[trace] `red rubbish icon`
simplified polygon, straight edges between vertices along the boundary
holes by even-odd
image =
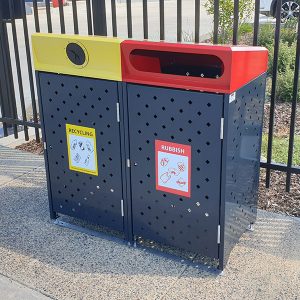
[[[168,158],[162,158],[160,162],[161,166],[166,166],[168,164],[169,160]]]
[[[178,169],[180,172],[184,172],[185,170],[185,166],[183,162],[179,162],[177,163]]]
[[[160,180],[161,179],[163,183],[167,183],[171,178],[171,177],[168,173],[168,172],[165,173],[160,176]]]
[[[179,178],[176,182],[180,187],[181,185],[181,187],[186,185],[186,181],[182,178]]]

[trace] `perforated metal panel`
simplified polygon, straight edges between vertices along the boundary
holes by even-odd
[[[45,137],[47,144],[47,156],[51,196],[50,203],[54,212],[79,218],[118,230],[123,230],[123,218],[121,214],[122,184],[122,177],[119,124],[117,118],[118,86],[116,82],[39,72],[38,74],[42,107]],[[66,134],[66,124],[70,124],[88,127],[96,129],[98,164],[99,175],[95,176],[75,171],[69,170]]]
[[[199,253],[211,257],[218,258],[218,245],[217,241],[219,218],[220,196],[221,148],[220,130],[223,105],[223,95],[213,94],[128,84],[127,89],[127,94],[129,106],[129,124],[130,146],[132,201],[133,227],[134,236],[138,236]],[[191,146],[191,198],[160,191],[156,189],[155,158],[155,140],[162,140]]]
[[[223,212],[221,217],[222,231],[221,268],[223,268],[227,261],[232,248],[238,241],[240,237],[249,225],[255,221],[257,209],[260,162],[261,139],[263,118],[263,110],[265,95],[265,80],[266,76],[263,75],[258,78],[236,92],[236,99],[231,103],[228,96],[225,97],[225,120],[223,164],[223,185],[222,210]]]

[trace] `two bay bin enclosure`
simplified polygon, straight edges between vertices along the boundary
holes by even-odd
[[[124,40],[109,38],[43,34],[34,34],[32,40],[42,119],[51,217],[55,218],[60,214],[78,218],[122,232],[126,240],[132,242],[141,237],[147,240],[193,252],[217,261],[219,270],[224,268],[232,248],[249,225],[255,222],[256,215],[263,113],[268,50],[260,47],[235,47]]]

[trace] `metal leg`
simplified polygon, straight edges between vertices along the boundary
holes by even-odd
[[[56,220],[58,218],[58,214],[55,212],[51,210],[50,211],[50,217],[52,220]]]

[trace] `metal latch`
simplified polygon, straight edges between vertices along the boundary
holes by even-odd
[[[117,109],[117,121],[119,124],[120,120],[120,111],[119,102],[116,103]]]
[[[220,139],[223,140],[224,130],[224,118],[221,118],[220,134]]]
[[[124,202],[122,198],[121,201],[121,216],[124,217]]]

